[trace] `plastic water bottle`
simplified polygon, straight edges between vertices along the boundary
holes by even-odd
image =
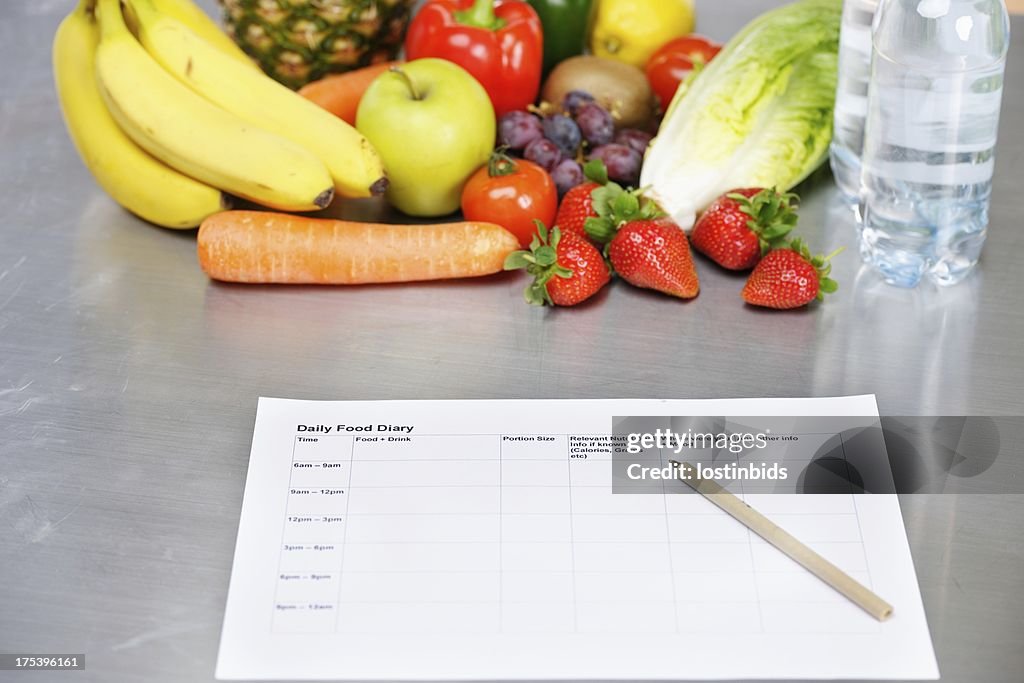
[[[1003,0],[881,0],[873,27],[873,53],[861,177],[860,242],[861,256],[892,284],[913,287],[926,275],[939,284],[953,284],[963,279],[978,260],[986,234],[1005,62],[1009,39],[1009,20]]]
[[[839,48],[839,74],[834,117],[834,133],[830,151],[831,166],[836,184],[844,196],[852,202],[859,199],[862,155],[872,48],[871,28],[878,0],[844,0]]]

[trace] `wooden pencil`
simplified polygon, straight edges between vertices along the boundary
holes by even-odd
[[[803,543],[713,480],[700,478],[697,468],[692,465],[672,460],[671,464],[680,471],[682,481],[772,545],[878,620],[883,622],[892,615],[893,609],[891,605]]]

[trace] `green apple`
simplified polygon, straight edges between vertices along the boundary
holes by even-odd
[[[449,214],[459,209],[462,189],[472,174],[488,162],[496,137],[495,113],[489,97],[483,87],[463,68],[446,60],[427,58],[405,63],[379,76],[364,93],[357,112],[357,128],[375,147],[382,158],[390,183],[386,196],[391,205],[410,216],[431,217]]]

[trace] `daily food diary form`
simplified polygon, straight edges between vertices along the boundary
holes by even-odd
[[[834,399],[432,401],[349,402],[260,399],[216,674],[221,679],[539,680],[737,678],[937,678],[938,674],[896,495],[850,495],[745,494],[745,500],[895,606],[892,619],[878,623],[699,495],[612,493],[612,416],[878,415],[873,396]],[[811,455],[826,433],[807,437]]]

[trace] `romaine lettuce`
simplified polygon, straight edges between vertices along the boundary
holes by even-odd
[[[774,187],[786,191],[808,176],[825,159],[832,134],[832,115],[836,89],[841,0],[802,0],[761,15],[739,32],[693,81],[678,91],[644,162],[640,186],[685,229],[691,227],[697,214],[718,196],[733,189],[747,187]]]

